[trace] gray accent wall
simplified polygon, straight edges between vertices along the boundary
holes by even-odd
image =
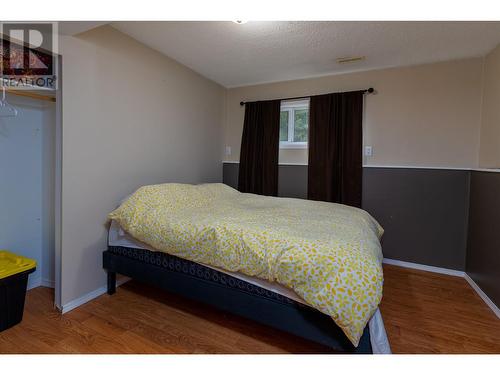
[[[308,169],[308,165],[279,165],[278,188],[278,195],[284,197],[298,198],[307,199],[307,189]]]
[[[363,170],[363,208],[379,221],[385,230],[382,242],[384,257],[399,260],[458,270],[465,270],[470,171],[460,170],[397,168],[370,168]]]
[[[365,167],[363,171],[363,208],[378,220],[385,230],[382,242],[384,256],[388,258],[458,270],[465,270],[467,235],[467,221],[469,205],[469,188],[470,170],[421,169],[407,168],[381,168]],[[279,165],[279,196],[286,197],[307,198],[307,165]],[[238,179],[238,163],[223,163],[223,183],[236,188]]]
[[[279,165],[278,190],[278,196],[283,197],[299,198],[306,199],[307,197],[307,172],[308,168],[307,165]],[[239,164],[234,162],[229,163],[223,163],[223,181],[225,184],[237,189],[238,183]]]
[[[223,183],[227,185],[236,189],[238,188],[238,182],[239,164],[237,163],[223,163]]]
[[[483,172],[473,171],[471,177],[470,211],[469,222],[469,229],[466,272],[479,286],[497,306],[500,306],[500,173],[490,172]]]

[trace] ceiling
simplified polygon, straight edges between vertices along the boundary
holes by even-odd
[[[500,22],[275,22],[257,21],[238,24],[228,21],[208,22],[113,22],[112,26],[152,48],[157,50],[226,87],[234,87],[266,82],[289,80],[345,72],[418,64],[485,55],[500,42]],[[364,61],[341,65],[336,62],[337,57],[366,56]]]
[[[58,31],[60,35],[73,35],[84,32],[86,31],[103,25],[110,22],[96,21],[62,21],[58,23]]]

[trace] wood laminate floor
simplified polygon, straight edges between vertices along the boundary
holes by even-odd
[[[329,349],[233,315],[222,313],[215,309],[133,281],[117,289],[117,293],[112,296],[104,295],[64,315],[60,315],[52,306],[53,294],[51,289],[41,287],[28,291],[24,318],[22,323],[0,334],[0,353],[328,353]],[[462,278],[442,275],[385,265],[384,296],[381,309],[389,339],[394,353],[500,353],[500,321]]]

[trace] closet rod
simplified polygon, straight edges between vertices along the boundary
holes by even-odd
[[[302,99],[307,99],[311,96],[301,96],[301,97],[283,98],[279,100],[285,100]],[[366,94],[371,94],[375,91],[374,88],[371,87],[365,90],[359,90]],[[240,106],[242,106],[246,104],[246,102],[242,101],[240,102]]]
[[[49,96],[35,93],[27,91],[21,90],[5,89],[6,92],[10,94],[20,96],[27,97],[35,99],[53,102],[56,102],[56,98],[54,97]]]

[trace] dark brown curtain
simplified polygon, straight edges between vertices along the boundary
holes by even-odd
[[[336,93],[310,97],[309,139],[308,193],[308,199],[326,201],[361,207],[362,199],[362,132],[363,90],[354,92]]]
[[[276,196],[278,191],[278,173],[279,139],[280,100],[248,102],[245,105],[245,114],[240,156],[239,171],[238,190],[249,193]]]

